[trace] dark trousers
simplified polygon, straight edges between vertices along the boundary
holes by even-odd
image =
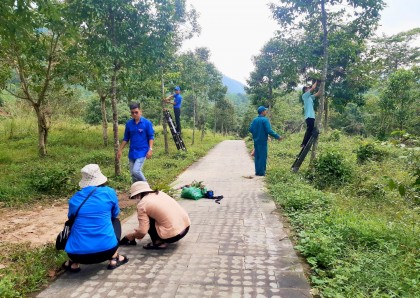
[[[119,246],[117,243],[117,246],[108,250],[100,252],[87,254],[75,254],[67,253],[70,260],[71,260],[76,263],[87,264],[95,264],[103,262],[107,260],[110,260],[117,250]],[[118,243],[121,237],[121,223],[119,219],[115,218],[111,220],[113,225],[115,236],[116,234],[116,236]]]
[[[315,119],[313,118],[307,118],[306,121],[307,128],[302,142],[302,146],[306,146],[307,143],[312,135],[314,128],[315,123]]]
[[[255,171],[255,175],[258,176],[265,176],[266,172],[267,159],[268,153],[268,147],[267,142],[261,143],[263,144],[254,142],[254,155]]]
[[[181,109],[179,108],[174,108],[174,114],[175,118],[176,130],[180,135],[181,133],[181,125],[180,121]]]
[[[117,250],[118,248],[118,244],[117,246],[111,249],[104,251],[95,253],[85,254],[77,254],[67,253],[70,260],[71,260],[76,263],[87,264],[95,264],[103,262],[107,260],[110,260]]]
[[[179,234],[173,237],[167,239],[163,239],[158,235],[155,224],[155,220],[154,219],[149,217],[150,226],[148,232],[149,235],[154,245],[158,242],[159,243],[173,243],[178,241],[184,237],[188,232],[189,230],[189,226],[183,231]]]

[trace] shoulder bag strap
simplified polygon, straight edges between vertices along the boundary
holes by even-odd
[[[91,195],[96,191],[97,187],[95,187],[88,195],[81,204],[78,208],[74,216],[72,216],[72,222],[74,222],[78,214],[80,209]]]

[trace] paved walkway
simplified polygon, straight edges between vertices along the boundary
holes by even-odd
[[[106,270],[106,263],[94,265],[82,265],[82,271],[77,274],[65,273],[47,289],[39,294],[39,297],[181,297],[310,297],[310,288],[303,274],[302,268],[290,242],[283,230],[273,202],[264,192],[262,177],[250,179],[245,177],[254,174],[253,162],[247,153],[244,141],[224,141],[211,150],[207,156],[187,169],[174,183],[174,188],[190,183],[194,180],[201,181],[218,195],[225,196],[220,205],[211,200],[203,199],[197,201],[183,200],[179,202],[189,213],[192,223],[189,233],[180,241],[161,251],[146,251],[141,246],[149,241],[148,236],[135,247],[121,247],[121,252],[128,255],[130,262],[112,271]],[[137,225],[137,217],[133,214],[123,226],[123,232],[130,230]]]

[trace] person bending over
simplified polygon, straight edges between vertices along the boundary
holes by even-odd
[[[136,245],[135,239],[142,239],[148,233],[152,242],[142,247],[145,249],[165,249],[169,243],[173,243],[178,241],[184,237],[188,232],[191,223],[187,212],[181,207],[177,201],[162,191],[156,191],[152,190],[147,182],[142,181],[138,181],[131,186],[130,195],[130,199],[138,199],[137,212],[139,226],[131,233],[126,234],[120,241],[120,245]]]

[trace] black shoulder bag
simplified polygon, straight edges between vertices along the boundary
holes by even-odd
[[[73,225],[78,214],[80,209],[91,195],[94,193],[97,188],[96,186],[88,195],[78,208],[75,214],[76,215],[71,215],[69,219],[65,222],[63,230],[59,233],[56,239],[56,249],[59,250],[64,250],[69,237],[72,226]]]

